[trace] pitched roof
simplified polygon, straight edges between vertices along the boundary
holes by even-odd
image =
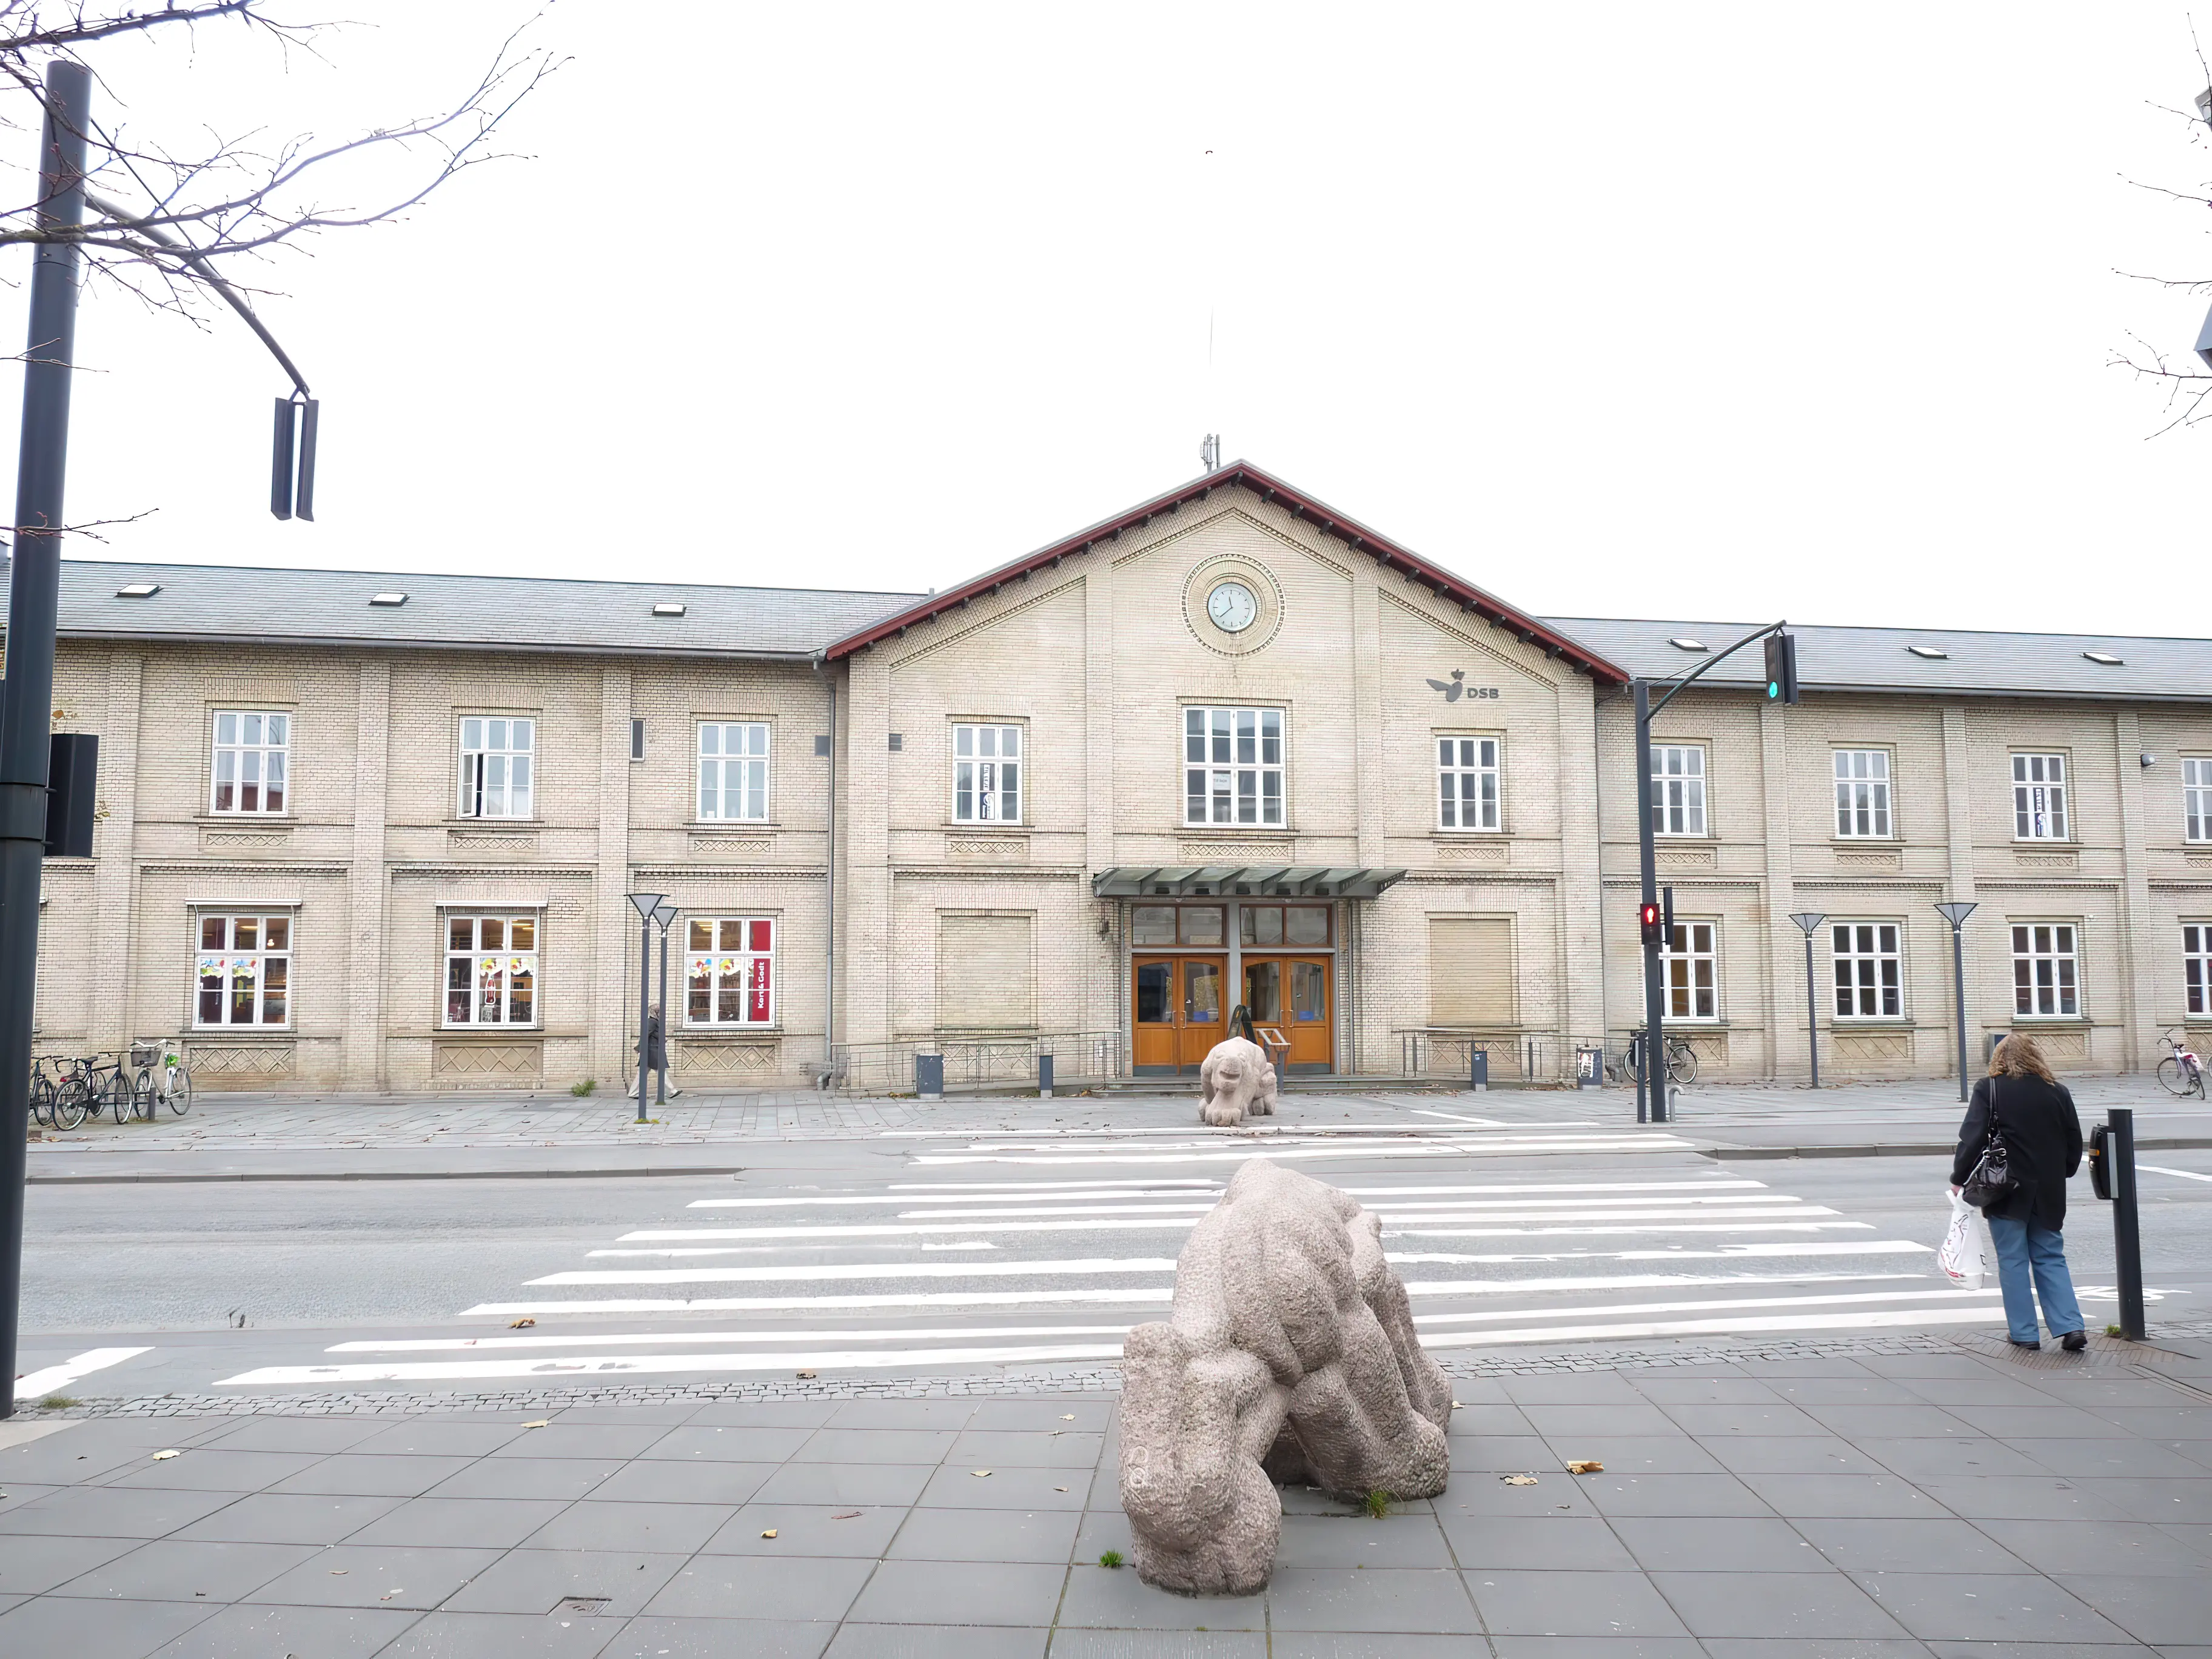
[[[2180,638],[1791,624],[1788,630],[1796,637],[1800,685],[1808,690],[1971,696],[2020,696],[2212,702],[2212,641]],[[1583,640],[1637,675],[1656,679],[1680,673],[1758,628],[1759,623],[1553,617],[1547,625]],[[1753,644],[1711,671],[1698,683],[1741,688],[1764,684],[1763,652]],[[1691,651],[1669,642],[1678,638],[1705,648]],[[2104,663],[2085,654],[2092,651],[2119,660]]]
[[[1450,602],[1572,664],[1603,685],[1626,683],[1627,673],[1589,647],[1418,556],[1372,529],[1244,461],[1238,460],[943,592],[921,599],[841,638],[827,649],[830,659],[844,657],[991,592],[1028,573],[1083,553],[1218,490],[1242,487],[1420,583]]]
[[[62,562],[58,630],[64,637],[138,640],[218,640],[291,644],[355,644],[782,659],[810,658],[829,641],[915,599],[910,593],[515,577],[334,571],[67,560]],[[150,583],[159,590],[146,597],[122,597],[118,589]],[[404,604],[373,605],[374,595],[404,593]],[[655,605],[681,605],[681,615],[655,615]],[[5,583],[0,581],[0,617],[4,617]]]

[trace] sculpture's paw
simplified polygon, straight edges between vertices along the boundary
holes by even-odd
[[[1243,1121],[1245,1114],[1231,1098],[1218,1097],[1202,1104],[1200,1114],[1202,1122],[1212,1127],[1236,1127]]]

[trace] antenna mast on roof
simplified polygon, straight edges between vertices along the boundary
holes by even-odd
[[[1207,434],[1202,441],[1200,454],[1206,472],[1211,473],[1219,469],[1220,463],[1220,438],[1218,434]]]

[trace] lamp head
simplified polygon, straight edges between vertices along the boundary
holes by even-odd
[[[670,899],[664,897],[653,911],[652,921],[665,932],[675,921],[678,914],[678,907]]]
[[[659,893],[633,892],[625,896],[641,919],[649,919],[665,899],[665,896]]]
[[[1965,921],[1978,907],[1976,902],[1937,902],[1935,907],[1955,929],[1961,927]]]
[[[1823,913],[1808,912],[1792,913],[1790,918],[1808,939],[1827,920]]]

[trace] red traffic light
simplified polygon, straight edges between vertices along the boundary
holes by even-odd
[[[1640,904],[1638,912],[1641,936],[1646,943],[1660,941],[1662,935],[1662,906],[1656,902],[1649,902]]]

